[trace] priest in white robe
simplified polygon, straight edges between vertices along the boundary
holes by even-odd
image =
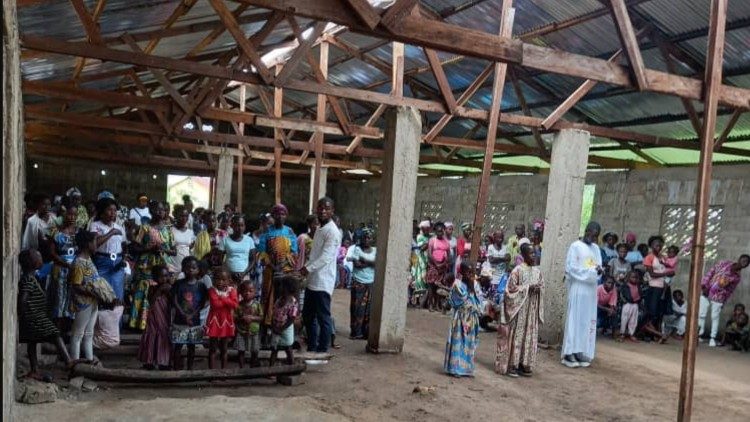
[[[562,351],[562,364],[573,368],[590,366],[595,354],[595,349],[597,322],[597,281],[603,272],[600,249],[597,244],[601,229],[600,224],[591,221],[587,226],[583,238],[573,243],[569,249],[566,261],[566,283],[568,294],[567,310]]]

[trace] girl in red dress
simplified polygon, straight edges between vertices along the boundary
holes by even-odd
[[[206,329],[205,333],[209,340],[209,356],[208,363],[209,369],[214,369],[214,360],[217,347],[220,349],[221,368],[224,369],[227,364],[227,355],[228,343],[234,338],[235,334],[234,313],[238,305],[238,297],[236,289],[231,284],[231,276],[227,269],[222,268],[214,271],[214,286],[208,290],[210,304],[210,308],[206,324]]]

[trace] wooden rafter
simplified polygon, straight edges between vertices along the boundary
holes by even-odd
[[[638,45],[638,41],[629,14],[625,0],[611,0],[611,6],[612,12],[621,42],[626,53],[633,73],[634,73],[637,87],[642,91],[648,89],[648,81],[645,69],[645,65]]]
[[[427,58],[440,91],[447,108],[450,113],[454,112],[457,106],[457,102],[453,94],[447,77],[440,62],[437,52],[425,47],[424,52]]]

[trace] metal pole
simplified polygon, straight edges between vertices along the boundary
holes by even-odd
[[[727,0],[712,0],[711,6],[709,39],[704,88],[704,120],[701,133],[701,147],[698,178],[698,188],[696,199],[692,255],[689,277],[689,294],[685,343],[683,351],[683,357],[679,396],[677,420],[681,422],[687,422],[691,420],[692,403],[694,386],[695,354],[697,346],[697,321],[701,291],[700,283],[703,273],[707,220],[710,197],[712,170],[712,159],[719,93],[721,85],[723,49],[727,6]]]

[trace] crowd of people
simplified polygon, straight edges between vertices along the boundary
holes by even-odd
[[[500,229],[485,237],[479,248],[477,263],[470,262],[472,228],[468,223],[461,226],[462,236],[455,236],[453,223],[426,220],[414,225],[409,289],[411,306],[444,311],[452,310],[452,321],[446,347],[444,370],[454,376],[473,375],[473,358],[480,329],[497,329],[496,372],[514,377],[532,375],[540,327],[543,322],[543,276],[539,269],[543,246],[544,222],[534,220],[529,237],[524,224],[516,225],[513,236],[506,240],[504,232]],[[672,288],[680,253],[689,249],[671,245],[665,249],[665,239],[659,235],[651,236],[646,243],[638,244],[635,233],[626,233],[624,242],[618,243],[619,236],[612,232],[605,233],[599,246],[601,227],[593,221],[588,226],[583,237],[570,246],[566,262],[567,311],[561,357],[561,364],[574,368],[590,366],[594,357],[597,334],[610,335],[618,341],[653,341],[664,344],[670,336],[681,341],[685,332],[687,305],[684,292]],[[708,340],[711,347],[726,345],[735,350],[750,350],[750,327],[744,305],[736,304],[732,318],[726,324],[722,340],[718,339],[720,312],[741,280],[740,272],[750,264],[750,256],[742,254],[737,261],[719,260],[706,273],[701,283],[702,291],[699,315],[699,335],[704,336],[705,319],[711,309],[711,331]]]
[[[141,333],[137,357],[148,370],[193,369],[197,345],[208,347],[208,366],[226,368],[229,348],[238,350],[238,364],[258,366],[260,349],[271,350],[270,365],[276,364],[278,351],[284,351],[287,363],[293,362],[293,350],[305,344],[309,353],[326,353],[337,346],[330,302],[335,288],[350,289],[350,339],[367,339],[377,253],[373,223],[343,226],[335,214],[333,199],[321,198],[314,214],[306,216],[295,231],[288,225],[289,211],[278,203],[251,220],[229,204],[220,212],[194,207],[189,195],[179,204],[170,204],[139,194],[130,210],[106,190],[84,205],[82,192],[73,187],[54,201],[47,195],[29,196],[23,223],[19,304],[21,341],[28,343],[32,376],[37,376],[36,343],[52,342],[68,365],[81,360],[96,362],[94,350],[118,346],[122,329]],[[507,240],[503,230],[494,230],[478,245],[472,245],[472,225],[462,223],[458,237],[451,222],[415,221],[408,281],[409,306],[452,314],[443,370],[454,376],[473,376],[475,355],[480,330],[497,330],[495,371],[513,377],[533,375],[543,315],[544,276],[539,266],[543,250],[544,222],[536,219],[529,227],[519,223]],[[664,238],[657,235],[640,245],[632,232],[619,244],[617,233],[606,233],[599,245],[600,225],[591,222],[582,238],[570,246],[566,263],[567,311],[560,363],[569,367],[588,367],[594,358],[597,334],[610,335],[618,341],[665,343],[670,336],[680,340],[685,333],[686,294],[672,286],[682,248],[664,245]],[[707,271],[701,285],[700,335],[710,308],[711,327],[709,346],[726,345],[742,350],[750,349],[750,328],[744,306],[737,305],[721,339],[717,339],[720,313],[741,279],[740,272],[750,264],[750,256],[743,255],[736,261],[720,261]],[[474,248],[479,259],[471,261]]]
[[[194,207],[189,196],[182,197],[184,203],[172,205],[138,194],[134,208],[128,209],[109,191],[101,191],[92,202],[84,205],[81,191],[73,187],[54,201],[46,195],[27,196],[19,260],[22,270],[19,299],[20,340],[27,343],[31,367],[30,376],[39,377],[35,344],[42,342],[54,343],[65,362],[71,365],[79,361],[97,362],[93,350],[118,346],[122,329],[141,333],[137,357],[147,370],[193,369],[197,345],[208,347],[208,368],[227,367],[228,348],[237,349],[241,368],[248,353],[250,365],[258,366],[260,349],[271,349],[270,365],[275,365],[278,352],[284,350],[287,364],[293,362],[293,350],[305,343],[309,353],[328,353],[329,347],[335,347],[335,329],[330,310],[331,296],[336,285],[351,287],[351,337],[367,338],[371,287],[374,280],[375,249],[372,229],[356,230],[356,245],[342,252],[342,238],[353,233],[340,229],[331,198],[319,199],[315,214],[308,215],[296,232],[287,225],[288,209],[278,203],[252,221],[228,204],[221,213]]]

